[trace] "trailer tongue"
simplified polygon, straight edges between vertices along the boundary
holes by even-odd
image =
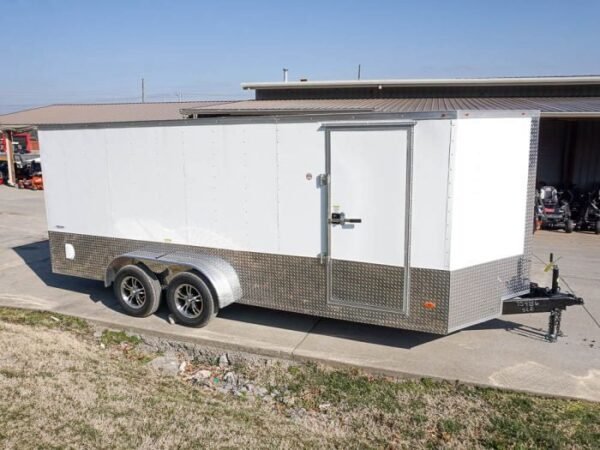
[[[550,254],[550,262],[548,267],[552,269],[552,288],[540,287],[535,283],[531,284],[530,293],[525,295],[504,301],[502,313],[506,315],[517,314],[542,313],[550,313],[546,338],[549,342],[555,342],[561,334],[561,329],[560,331],[562,311],[566,310],[568,306],[580,305],[584,305],[584,300],[571,293],[564,293],[560,291],[559,282],[559,268],[554,259],[553,254]]]

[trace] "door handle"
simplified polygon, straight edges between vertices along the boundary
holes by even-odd
[[[348,223],[352,223],[354,224],[358,223],[362,223],[362,219],[360,218],[347,218],[345,217],[345,213],[332,213],[331,217],[329,220],[329,224],[336,225],[344,225]]]

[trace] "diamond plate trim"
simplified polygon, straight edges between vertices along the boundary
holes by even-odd
[[[402,312],[404,283],[404,269],[400,267],[372,264],[342,260],[332,260],[331,274],[333,282],[332,302],[352,306],[374,307],[394,312]]]
[[[103,280],[106,268],[115,257],[150,247],[158,251],[215,255],[230,263],[238,274],[244,297],[240,303],[281,310],[351,321],[441,334],[447,333],[450,278],[448,271],[411,268],[411,315],[407,317],[400,313],[356,305],[338,304],[327,304],[326,267],[316,258],[237,251],[171,244],[83,235],[49,231],[52,268],[57,273],[99,280]],[[64,251],[66,242],[75,247],[75,260],[66,260]],[[361,271],[375,273],[380,266],[358,262]],[[375,301],[384,305],[393,297],[381,287],[379,291],[384,297]],[[433,311],[422,308],[425,301],[435,302],[436,307]],[[395,289],[397,285],[391,284],[388,289]],[[353,280],[353,286],[360,284]]]

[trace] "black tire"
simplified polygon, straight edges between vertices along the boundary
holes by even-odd
[[[575,223],[574,221],[569,219],[569,220],[566,221],[565,228],[565,232],[567,233],[571,233],[574,231],[575,227]]]
[[[160,305],[160,301],[162,289],[160,282],[154,273],[145,267],[138,265],[127,265],[120,269],[117,274],[113,287],[114,294],[122,308],[130,315],[137,317],[146,317],[156,312]],[[137,286],[143,289],[143,292],[134,293]]]
[[[190,272],[184,272],[175,276],[168,285],[166,296],[167,304],[170,311],[178,323],[189,326],[196,327],[203,327],[216,315],[216,311],[214,299],[208,284],[197,274]]]
[[[600,234],[600,221],[597,221],[595,224],[595,230],[594,228],[595,234]]]

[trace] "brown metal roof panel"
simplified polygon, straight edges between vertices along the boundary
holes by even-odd
[[[193,107],[199,107],[223,105],[229,102],[214,101],[204,102],[193,102],[130,103],[108,104],[57,104],[8,114],[0,115],[0,125],[11,125],[15,124],[24,125],[75,124],[152,121],[169,120],[178,120],[183,118],[179,110],[186,106]]]
[[[263,100],[253,100],[231,103],[219,107],[207,106],[199,108],[187,108],[186,112],[200,115],[221,114],[228,114],[228,112],[260,114],[274,114],[278,112],[351,111],[404,112],[442,112],[456,110],[539,110],[543,113],[565,114],[588,113],[600,114],[600,97],[574,98],[533,97],[519,98],[486,98],[470,97],[466,98],[403,98],[361,99]]]
[[[233,114],[238,115],[246,113],[251,113],[254,115],[262,113],[264,114],[300,112],[334,112],[338,111],[345,112],[353,111],[360,112],[374,111],[374,107],[371,102],[366,102],[358,100],[346,99],[341,100],[271,100],[257,101],[253,100],[234,102],[223,105],[196,108],[192,107],[182,109],[182,113],[188,115],[196,115],[200,116],[204,115]]]

